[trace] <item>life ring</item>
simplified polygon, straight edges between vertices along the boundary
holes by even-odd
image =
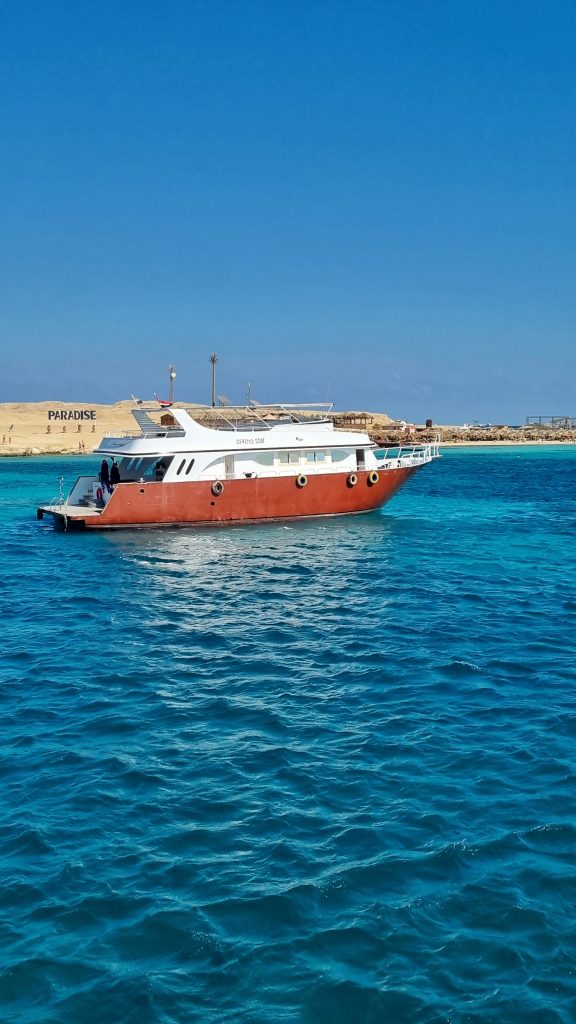
[[[347,479],[347,483],[349,487],[354,487],[357,483],[358,478],[356,473],[350,473]]]
[[[224,487],[223,483],[219,479],[213,483],[211,487],[211,491],[214,496],[219,496],[223,493]]]
[[[307,482],[307,478],[304,474],[300,474],[296,479],[296,484],[298,488],[302,488],[306,486]]]
[[[368,476],[368,484],[371,485],[375,485],[379,480],[379,474],[375,471],[371,471]]]
[[[101,487],[99,487],[96,492],[96,499],[99,500],[103,500],[103,491]]]

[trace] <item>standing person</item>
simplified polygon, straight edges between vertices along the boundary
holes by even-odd
[[[118,465],[113,457],[112,461],[112,465],[110,471],[110,483],[113,489],[120,481],[120,474]]]
[[[102,486],[102,490],[107,489],[105,490],[110,491],[110,476],[108,462],[104,457],[101,464],[99,477]]]

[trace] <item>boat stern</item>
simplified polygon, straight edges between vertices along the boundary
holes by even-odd
[[[80,476],[76,481],[69,495],[65,498],[63,490],[63,478],[59,480],[60,485],[59,494],[49,504],[38,506],[36,514],[37,520],[42,520],[47,516],[53,519],[55,526],[65,529],[74,528],[85,528],[86,520],[100,517],[106,506],[106,502],[97,476]]]

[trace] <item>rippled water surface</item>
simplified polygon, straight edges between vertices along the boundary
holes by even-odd
[[[421,471],[383,511],[361,517],[258,527],[65,534],[35,520],[36,505],[53,497],[62,470],[69,484],[87,463],[69,459],[0,460],[2,660],[0,664],[0,1020],[49,1024],[168,1024],[193,1021],[256,1024],[448,1024],[572,1024],[576,1018],[576,746],[576,451],[564,448],[447,451],[441,461]]]

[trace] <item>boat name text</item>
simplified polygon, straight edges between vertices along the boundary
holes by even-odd
[[[238,446],[242,446],[249,445],[247,446],[262,445],[264,442],[264,437],[256,437],[252,438],[237,438],[236,442]]]

